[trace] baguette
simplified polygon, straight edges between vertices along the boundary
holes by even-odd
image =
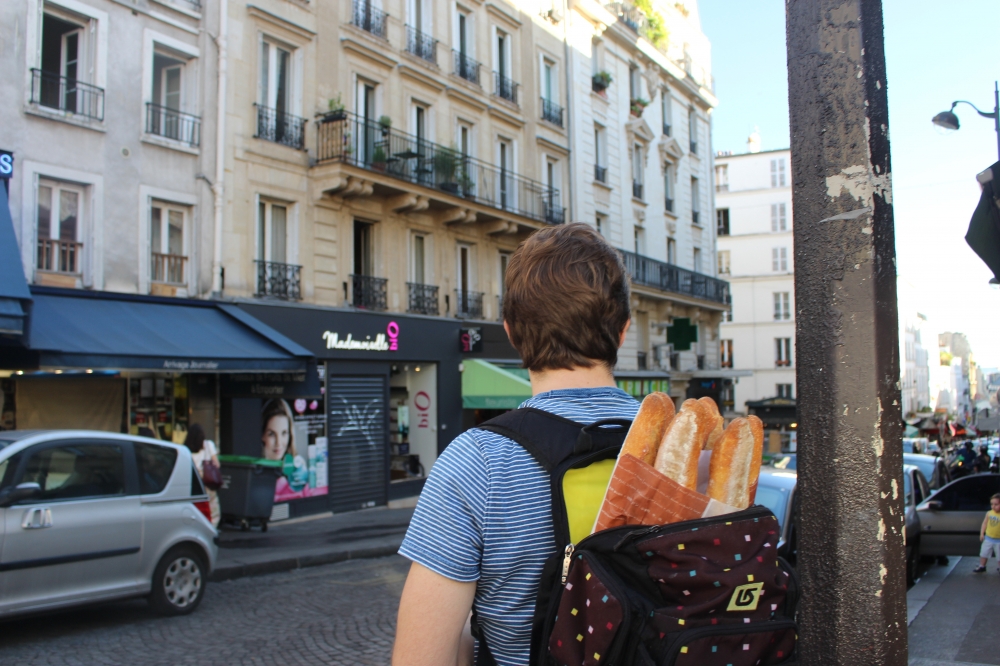
[[[667,428],[657,454],[654,466],[656,470],[683,486],[696,491],[698,478],[698,463],[703,442],[702,408],[693,400],[687,400]]]
[[[724,420],[719,411],[717,404],[713,399],[706,396],[699,399],[699,403],[704,407],[705,411],[710,413],[714,422],[714,426],[708,435],[704,444],[704,449],[709,450],[713,450],[715,446],[721,438],[724,432],[723,424]]]
[[[667,427],[674,417],[675,408],[672,399],[664,393],[654,392],[645,397],[625,439],[620,455],[629,454],[650,465],[654,465],[659,447]]]
[[[760,467],[763,441],[763,425],[757,417],[752,416],[748,418],[739,417],[732,421],[713,451],[710,465],[708,497],[738,509],[746,509],[753,500]]]

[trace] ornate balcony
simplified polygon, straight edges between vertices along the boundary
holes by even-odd
[[[355,0],[353,4],[352,21],[353,25],[379,38],[386,39],[387,31],[386,33],[387,20],[389,15],[372,5],[371,1],[359,0]]]
[[[185,266],[187,258],[183,256],[177,255],[165,254],[153,252],[151,255],[151,280],[154,282],[177,285],[181,285],[185,284]]]
[[[503,76],[494,71],[494,94],[499,97],[508,101],[514,104],[518,104],[517,95],[519,84],[508,78]]]
[[[438,293],[439,289],[437,285],[429,285],[407,282],[408,294],[408,312],[412,313],[430,315],[438,315],[440,311],[439,308]]]
[[[384,312],[387,308],[387,279],[364,275],[351,274],[352,289],[351,293],[353,306],[357,308]]]
[[[471,58],[465,54],[457,50],[453,50],[454,64],[454,73],[458,76],[476,85],[480,85],[479,75],[480,63]]]
[[[541,98],[542,108],[542,119],[552,123],[560,127],[563,127],[563,108],[551,101],[543,97]]]
[[[484,294],[480,292],[455,290],[456,295],[455,304],[455,316],[458,318],[483,319],[483,300]]]
[[[37,268],[43,271],[78,275],[82,272],[80,261],[83,244],[78,242],[52,239],[39,239],[37,249]]]
[[[279,110],[255,104],[257,111],[257,131],[254,137],[274,142],[300,150],[304,149],[304,127],[307,120]]]
[[[181,142],[195,148],[200,145],[200,117],[185,113],[159,105],[151,103],[146,103],[146,133]]]
[[[300,280],[301,266],[278,262],[256,260],[257,274],[257,285],[255,297],[268,297],[286,300],[301,300],[301,287]]]
[[[436,65],[437,64],[436,49],[438,41],[427,34],[422,32],[412,26],[407,25],[407,50],[408,52]]]
[[[105,93],[103,89],[75,79],[33,68],[31,72],[31,92],[30,103],[103,122]]]
[[[727,305],[731,303],[729,287],[729,283],[715,278],[628,251],[619,250],[634,284],[650,287],[664,291]]]

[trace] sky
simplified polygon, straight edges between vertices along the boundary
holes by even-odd
[[[933,126],[929,120],[956,100],[968,100],[984,111],[992,112],[994,81],[1000,77],[1000,49],[996,49],[997,0],[961,0],[945,3],[928,0],[883,0],[894,209],[901,318],[913,319],[916,311],[929,318],[925,331],[962,331],[969,337],[976,360],[985,367],[1000,367],[1000,288],[987,284],[992,274],[963,240],[981,192],[974,176],[998,160],[997,139],[992,120],[979,117],[969,105],[957,106],[961,129],[951,133]],[[746,152],[746,137],[757,127],[765,150],[789,147],[788,98],[783,0],[698,0],[702,28],[712,43],[712,66],[719,106],[713,113],[713,149]],[[933,336],[924,334],[924,346],[934,349]]]

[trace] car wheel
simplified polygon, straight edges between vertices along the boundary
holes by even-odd
[[[163,615],[182,615],[190,613],[200,604],[207,580],[206,569],[201,556],[195,549],[189,546],[180,546],[169,551],[158,563],[153,576],[150,603],[154,610]]]

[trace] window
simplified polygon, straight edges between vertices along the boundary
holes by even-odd
[[[633,197],[640,200],[643,200],[643,149],[641,144],[635,143],[633,147],[632,156],[632,169],[633,191]]]
[[[599,52],[599,42],[595,40],[592,40],[591,45],[591,70],[592,75],[596,75],[600,71]]]
[[[499,255],[500,281],[500,287],[499,291],[501,302],[506,292],[505,285],[507,270],[509,266],[511,255],[509,252],[500,252]]]
[[[641,77],[640,70],[634,66],[629,69],[629,89],[630,99],[634,100],[642,98],[641,87]]]
[[[730,210],[727,208],[720,208],[716,210],[717,236],[730,236]]]
[[[721,275],[726,275],[730,274],[730,251],[728,250],[718,252],[718,273]]]
[[[670,264],[676,265],[677,261],[677,257],[676,240],[673,238],[667,238],[667,262]]]
[[[672,126],[672,103],[670,90],[665,88],[661,90],[662,133],[665,136],[671,136]]]
[[[776,355],[775,360],[778,367],[791,366],[791,338],[784,337],[786,338],[775,338],[775,343]]]
[[[268,262],[287,263],[288,206],[281,204],[273,203],[261,200],[258,205],[258,222],[257,257],[259,261]]]
[[[468,244],[459,243],[457,247],[456,305],[456,316],[461,317],[481,318],[483,314],[483,294],[475,291],[476,277],[474,247]]]
[[[790,309],[790,296],[789,292],[773,292],[774,312],[774,321],[781,321],[788,320],[791,318]]]
[[[776,394],[778,398],[790,399],[794,399],[793,392],[793,384],[776,384]]]
[[[543,59],[542,74],[542,97],[546,102],[555,103],[558,98],[558,84],[555,72],[555,63],[548,59]]]
[[[185,261],[184,236],[186,209],[163,202],[153,202],[150,212],[151,281],[181,285],[185,283]]]
[[[733,317],[732,310],[731,308],[723,311],[722,322],[733,322]]]
[[[97,59],[94,54],[96,27],[96,22],[76,14],[62,13],[58,9],[46,5],[42,20],[42,40],[39,67],[32,69],[32,102],[48,108],[102,121],[104,114],[104,90],[92,85],[94,65]]]
[[[494,47],[494,64],[495,86],[494,92],[497,96],[510,102],[517,103],[516,86],[512,79],[511,66],[511,36],[497,29]]]
[[[426,236],[419,234],[415,234],[412,238],[412,263],[411,265],[412,277],[411,281],[417,284],[426,284],[426,272],[425,268],[426,254]]]
[[[595,173],[594,177],[597,182],[607,183],[606,151],[604,143],[605,139],[604,129],[600,125],[595,125],[594,132]]]
[[[689,111],[689,128],[690,150],[691,154],[697,154],[698,150],[698,125],[697,116],[694,108],[692,107]]]
[[[667,165],[664,170],[665,211],[673,213],[674,209],[674,167],[670,165]]]
[[[715,170],[715,174],[716,182],[715,186],[716,192],[728,192],[729,188],[728,179],[728,165],[716,165]]]
[[[458,143],[459,151],[463,158],[468,158],[473,156],[472,127],[471,125],[464,123],[460,123],[458,130]]]
[[[500,200],[501,208],[506,209],[516,206],[514,185],[512,174],[514,170],[513,145],[509,140],[499,138],[497,147],[498,155],[498,164],[500,168],[500,173],[498,174],[499,182]]]
[[[770,163],[771,169],[771,187],[786,187],[785,158],[779,158],[777,159],[772,159]]]
[[[693,248],[693,268],[694,272],[698,273],[702,273],[702,253],[700,248]]]
[[[733,339],[720,339],[720,367],[725,368],[733,368]]]
[[[700,184],[698,178],[692,177],[691,179],[692,223],[696,224],[700,224]]]
[[[257,103],[258,107],[257,137],[297,148],[302,148],[304,120],[293,114],[292,49],[266,39],[261,41]]]
[[[173,471],[177,456],[176,450],[169,448],[141,442],[133,443],[139,480],[140,494],[156,494],[163,491]]]
[[[354,261],[353,274],[359,276],[374,276],[374,233],[373,224],[355,219],[354,224]]]
[[[771,205],[771,224],[772,232],[787,231],[786,203],[776,203]]]
[[[472,57],[472,37],[474,32],[472,29],[472,17],[470,13],[463,9],[458,9],[456,20],[456,25],[458,52],[462,57]]]
[[[947,489],[935,495],[935,499],[942,502],[942,511],[959,511],[984,512],[989,510],[991,496],[998,491],[996,478],[988,475],[977,475],[963,478],[950,485]]]
[[[642,256],[645,252],[645,233],[643,228],[636,226],[634,229],[634,252]]]
[[[595,225],[597,233],[604,235],[604,226],[603,228],[604,218],[600,215],[596,215],[595,220]]]
[[[107,496],[120,496],[125,494],[125,476],[123,452],[121,446],[108,444],[77,444],[35,450],[29,457],[21,483],[30,482],[38,483],[42,492],[33,501],[60,500]]]
[[[49,180],[40,180],[37,192],[37,209],[36,213],[37,235],[37,269],[41,271],[79,275],[82,271],[81,213],[83,209],[83,189],[77,186]]]
[[[154,46],[152,67],[151,94],[146,106],[146,133],[196,146],[200,144],[200,118],[184,111],[191,105],[189,92],[192,88],[189,81],[188,60],[191,56],[179,54],[175,51],[158,45]]]
[[[783,247],[779,248],[772,248],[772,271],[777,272],[787,272],[788,268],[787,253],[787,248]]]

